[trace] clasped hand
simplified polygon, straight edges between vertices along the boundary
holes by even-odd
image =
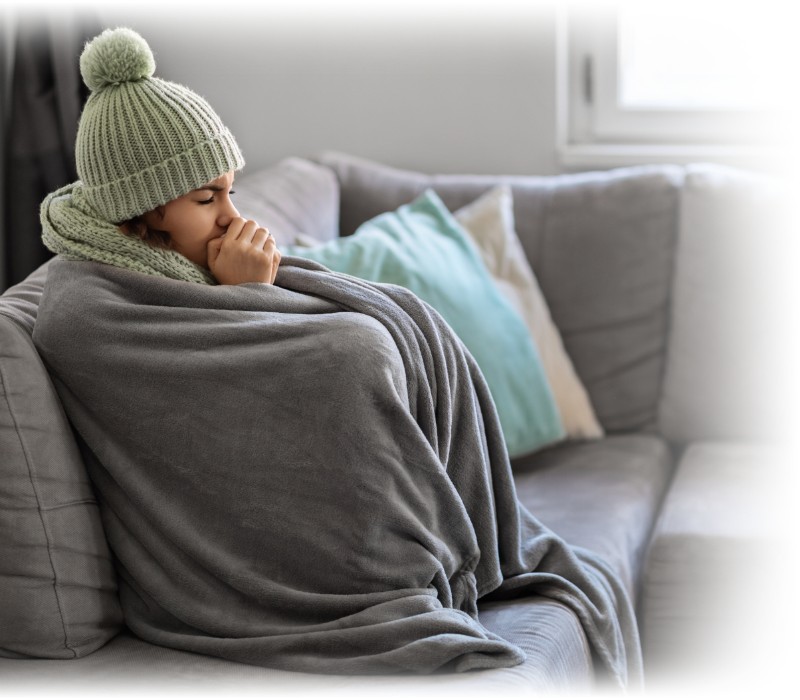
[[[281,255],[276,246],[275,241],[266,228],[260,226],[254,221],[236,217],[230,223],[225,234],[221,237],[213,239],[208,243],[208,265],[213,275],[220,284],[232,285],[253,282],[273,284],[280,264]]]

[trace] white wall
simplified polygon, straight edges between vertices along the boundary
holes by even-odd
[[[237,137],[248,161],[248,170],[267,165],[287,155],[311,155],[323,149],[340,150],[391,164],[431,172],[461,172],[549,174],[559,171],[555,148],[555,10],[552,2],[511,3],[501,0],[477,10],[468,3],[417,3],[407,0],[402,11],[376,2],[380,12],[367,5],[325,4],[295,0],[293,12],[274,2],[248,9],[235,2],[181,6],[180,10],[135,9],[110,3],[97,7],[101,20],[108,26],[130,25],[146,38],[155,52],[158,76],[186,84],[207,98]]]

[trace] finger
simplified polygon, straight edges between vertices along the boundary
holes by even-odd
[[[234,217],[231,221],[226,231],[225,240],[232,241],[237,240],[241,233],[246,223],[246,220],[240,217]]]
[[[271,278],[271,284],[274,284],[278,271],[281,259],[281,254],[276,248],[273,254],[273,264]]]
[[[267,229],[262,227],[257,229],[254,235],[252,240],[253,246],[259,249],[265,249],[268,241],[271,237],[271,235]]]
[[[245,242],[252,243],[255,235],[259,228],[258,224],[252,220],[246,220],[238,237],[238,240]]]
[[[223,241],[223,238],[215,238],[208,242],[207,247],[208,264],[210,268],[215,262],[217,258],[218,258]]]

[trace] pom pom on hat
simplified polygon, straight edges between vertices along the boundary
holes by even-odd
[[[84,82],[93,92],[111,85],[118,85],[122,83],[136,81],[152,77],[155,71],[155,62],[151,49],[145,40],[135,31],[125,28],[118,28],[105,31],[87,44],[80,58],[80,69]]]

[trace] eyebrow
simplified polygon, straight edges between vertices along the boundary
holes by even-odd
[[[207,190],[214,192],[223,192],[226,188],[225,186],[214,184],[213,182],[194,189],[192,192],[197,192]],[[233,187],[234,182],[231,182],[231,187]]]

